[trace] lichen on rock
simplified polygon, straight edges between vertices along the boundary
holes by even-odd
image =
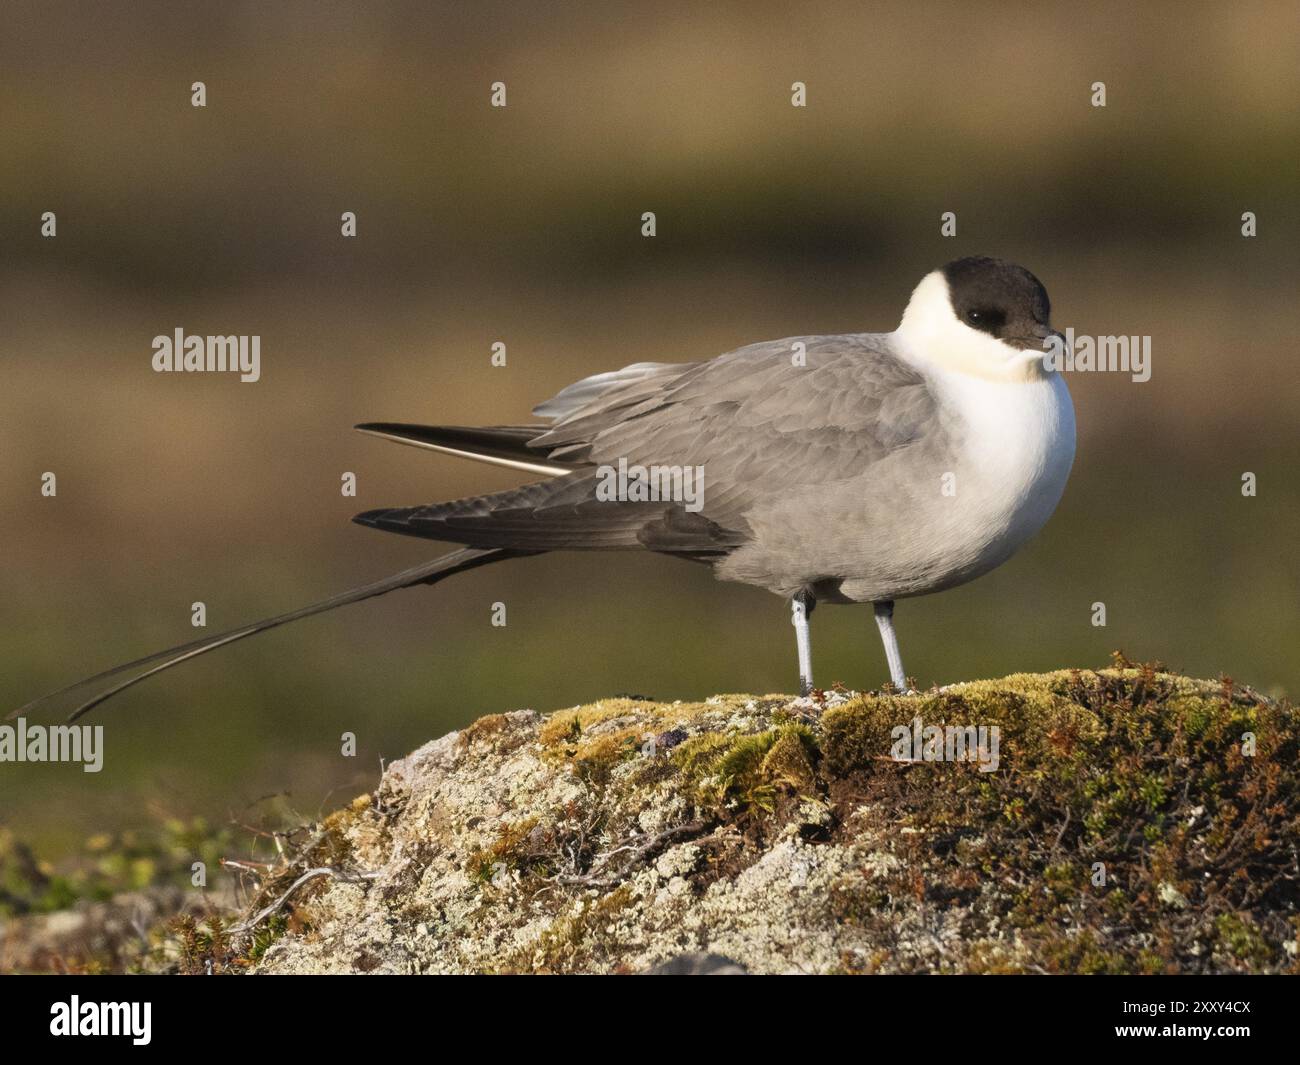
[[[349,876],[323,880],[296,923],[262,951],[253,969],[262,972],[647,972],[681,955],[720,954],[750,972],[1127,972],[1280,971],[1295,968],[1299,898],[1295,854],[1300,835],[1300,724],[1293,709],[1232,687],[1122,663],[1122,669],[1023,675],[951,686],[918,695],[718,696],[699,703],[612,699],[543,716],[527,710],[487,717],[390,765],[375,796],[348,808],[332,860]],[[926,725],[997,728],[1001,747],[994,772],[971,761],[896,759],[892,738],[920,721]]]

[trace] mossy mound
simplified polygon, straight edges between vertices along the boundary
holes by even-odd
[[[908,830],[893,853],[904,863],[884,883],[840,899],[841,916],[883,933],[881,886],[893,900],[910,879],[926,899],[968,909],[962,940],[944,967],[962,970],[1100,972],[1278,971],[1294,965],[1300,883],[1293,853],[1300,834],[1300,777],[1297,720],[1294,710],[1219,686],[1139,669],[1093,673],[1071,672],[962,685],[912,701],[867,700],[830,711],[823,718],[826,774],[832,793],[892,814]],[[891,724],[908,711],[931,723],[981,721],[1001,727],[1001,770],[989,773],[939,762],[883,767],[876,757]]]
[[[693,704],[613,699],[544,716],[527,711],[488,717],[391,765],[374,799],[353,805],[336,828],[335,878],[316,881],[317,895],[294,907],[295,923],[262,949],[256,969],[272,972],[641,972],[683,953],[710,951],[736,960],[752,972],[1275,972],[1295,969],[1300,909],[1300,722],[1294,709],[1223,682],[1196,681],[1145,667],[1008,676],[914,695],[818,693],[817,700],[731,695]]]
[[[222,851],[227,865],[260,885],[243,913],[232,912],[233,892],[191,891],[117,894],[107,881],[93,906],[60,913],[47,887],[13,872],[36,865],[11,845],[0,869],[34,901],[0,929],[0,953],[24,970],[80,969],[209,972],[644,972],[680,956],[723,955],[753,972],[1295,972],[1300,919],[1300,722],[1294,709],[1222,682],[1196,681],[1121,660],[1118,669],[1010,676],[908,695],[819,692],[813,699],[725,694],[697,704],[616,698],[543,716],[528,710],[486,717],[389,766],[379,788],[315,824],[276,833],[282,856],[268,865]],[[140,913],[151,913],[149,942],[140,945]]]

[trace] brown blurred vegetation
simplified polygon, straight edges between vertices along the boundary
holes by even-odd
[[[363,419],[509,424],[573,378],[636,361],[701,359],[755,340],[812,332],[891,329],[918,277],[954,255],[984,252],[1023,261],[1049,286],[1059,327],[1153,336],[1153,380],[1076,375],[1079,454],[1065,501],[1043,535],[1003,569],[963,589],[899,606],[907,667],[923,684],[1104,661],[1115,647],[1208,677],[1224,671],[1267,692],[1295,691],[1300,669],[1296,200],[1300,42],[1293,4],[1093,4],[339,5],[7,3],[0,47],[0,352],[1,646],[6,707],[112,662],[188,638],[190,602],[207,602],[210,631],[296,605],[441,551],[350,525],[359,509],[456,497],[519,482],[506,473],[383,444],[349,429]],[[311,805],[334,788],[367,787],[387,758],[488,711],[566,706],[622,691],[676,697],[791,688],[794,660],[786,609],[761,591],[714,584],[706,571],[655,558],[557,556],[505,564],[302,624],[186,666],[106,707],[107,768],[0,766],[0,817],[53,844],[130,820],[146,794],[211,816],[286,786]],[[262,382],[151,373],[150,338],[176,328],[262,335]],[[887,675],[868,611],[819,610],[814,643],[819,679],[873,687]],[[508,83],[509,108],[487,106],[491,81]],[[360,738],[355,762],[337,756],[343,730]],[[788,106],[792,81],[808,82],[809,107]],[[358,238],[338,236],[342,211],[358,212]],[[640,238],[639,215],[656,210],[660,236]],[[359,474],[359,498],[339,496],[342,471]],[[488,365],[493,340],[509,344],[508,368]],[[58,212],[58,239],[38,235],[44,210]],[[938,236],[944,210],[958,212],[959,237]],[[40,498],[44,470],[58,472],[58,498]],[[1089,86],[1105,80],[1109,106],[1089,107]],[[1258,213],[1259,237],[1239,235],[1244,210]],[[206,110],[188,103],[193,80],[208,85]],[[509,626],[489,626],[495,600],[508,602]],[[1109,627],[1090,626],[1092,602],[1107,603]],[[1245,470],[1259,475],[1258,498],[1240,496]]]

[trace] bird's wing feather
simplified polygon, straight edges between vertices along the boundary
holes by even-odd
[[[544,452],[529,447],[529,442],[543,429],[539,425],[486,427],[432,426],[401,423],[365,423],[355,426],[359,431],[397,442],[455,456],[540,474],[562,473],[571,467],[549,459]]]
[[[701,557],[719,554],[744,542],[745,529],[727,529],[670,501],[637,503],[598,500],[595,473],[582,470],[560,478],[502,492],[443,503],[368,511],[353,518],[357,523],[386,531],[478,547],[534,551],[561,550],[600,550],[641,548]]]
[[[746,515],[755,503],[800,488],[834,483],[863,475],[875,461],[918,440],[934,422],[935,399],[923,376],[892,353],[886,339],[872,334],[794,338],[742,348],[706,363],[641,366],[580,382],[537,411],[558,414],[555,424],[529,441],[529,449],[579,468],[565,477],[508,491],[453,502],[366,512],[354,520],[375,528],[480,547],[505,547],[530,550],[648,548],[704,557],[723,553],[746,542]],[[608,501],[596,497],[599,467],[616,467],[622,458],[629,465],[704,467],[703,509],[689,512],[681,503]],[[796,343],[803,344],[804,362],[795,359]]]
[[[881,459],[935,431],[937,399],[924,375],[897,356],[886,338],[872,333],[788,338],[742,348],[707,362],[681,367],[676,375],[660,375],[653,391],[638,390],[639,381],[596,396],[585,405],[573,409],[529,444],[559,458],[597,465],[618,463],[704,466],[705,480],[703,515],[723,527],[742,527],[745,508],[765,494],[780,494],[791,487],[832,483],[860,476]]]
[[[694,364],[644,363],[631,364],[619,370],[602,373],[582,379],[566,387],[550,399],[534,407],[532,414],[553,420],[567,417],[595,403],[607,403],[613,401],[618,393],[629,395],[647,395],[661,387],[664,381],[675,377]]]

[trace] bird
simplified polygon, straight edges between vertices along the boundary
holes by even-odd
[[[9,714],[10,719],[58,697],[90,695],[71,711],[70,721],[153,675],[220,647],[293,621],[404,588],[433,584],[483,565],[555,551],[648,551],[711,567],[717,579],[762,587],[788,602],[795,633],[799,692],[814,691],[809,622],[816,604],[871,604],[893,690],[910,692],[893,620],[896,601],[950,589],[997,568],[1044,526],[1062,497],[1075,454],[1075,414],[1066,380],[1044,357],[1056,333],[1046,288],[1028,269],[995,257],[969,255],[932,270],[916,285],[894,332],[806,335],[750,345],[692,364],[645,362],[583,378],[534,408],[534,424],[479,427],[373,422],[355,426],[362,432],[411,446],[513,469],[539,477],[517,488],[445,502],[367,510],[352,519],[364,527],[460,546],[430,561],[313,604],[128,662],[52,692]],[[630,475],[646,470],[672,472],[647,486]]]

